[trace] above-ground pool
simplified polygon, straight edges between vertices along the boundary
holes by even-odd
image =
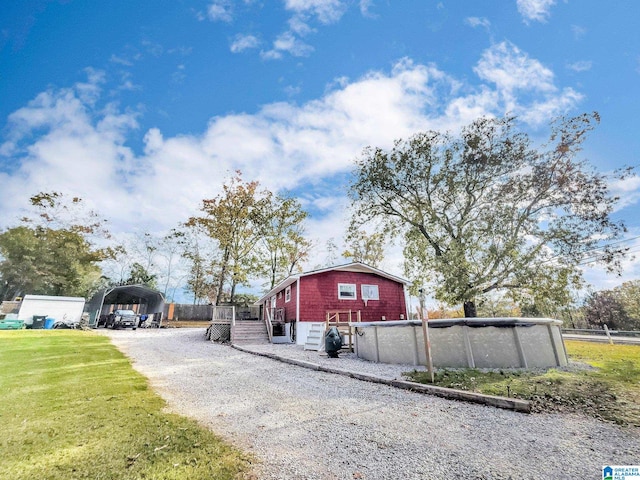
[[[561,333],[562,321],[546,318],[460,318],[428,320],[432,360],[435,368],[543,368],[568,365],[568,360]],[[355,331],[355,348],[357,356],[370,361],[395,364],[426,365],[426,360],[422,321],[409,320],[350,323]]]

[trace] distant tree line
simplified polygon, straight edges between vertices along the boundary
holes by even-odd
[[[626,282],[615,288],[610,290],[604,290],[591,293],[585,300],[582,310],[584,321],[589,328],[595,328],[602,329],[605,324],[610,329],[630,331],[631,330],[640,330],[640,280],[635,280]]]
[[[259,181],[243,181],[240,171],[236,173],[223,184],[223,192],[214,198],[203,200],[199,213],[161,236],[145,232],[113,238],[107,220],[85,206],[83,200],[77,197],[71,198],[59,192],[41,192],[31,197],[32,214],[21,219],[20,224],[0,232],[0,300],[11,299],[28,293],[88,297],[101,288],[110,286],[141,284],[159,290],[170,299],[185,288],[194,303],[249,303],[257,298],[249,293],[238,293],[238,286],[249,287],[262,280],[261,287],[268,290],[289,275],[302,270],[315,244],[306,236],[305,223],[308,215],[297,199],[260,188]],[[378,264],[382,259],[383,245],[375,235],[369,236],[363,232],[353,232],[347,237],[344,258]],[[331,240],[329,248],[333,251],[337,248]],[[333,256],[326,261],[335,261],[338,256]]]

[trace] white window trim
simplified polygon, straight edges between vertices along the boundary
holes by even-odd
[[[287,286],[285,290],[285,303],[287,303],[291,301],[291,286]]]
[[[363,300],[379,300],[379,287],[378,285],[374,285],[362,284],[361,287],[361,296]],[[376,288],[375,289],[376,295],[375,297],[371,297],[365,296],[365,290],[366,290],[372,287]]]
[[[350,284],[338,283],[338,299],[345,300],[357,300],[357,289],[356,284]],[[353,295],[353,297],[349,296],[342,296],[341,293],[341,287],[352,287]]]

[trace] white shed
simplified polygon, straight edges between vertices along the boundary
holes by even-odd
[[[58,321],[63,321],[71,323],[76,323],[80,321],[84,309],[85,299],[81,297],[48,296],[40,295],[25,295],[18,314],[18,319],[23,320],[27,326],[32,324],[34,315],[50,317]]]

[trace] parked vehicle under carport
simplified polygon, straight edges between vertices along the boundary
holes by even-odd
[[[136,313],[132,310],[116,310],[108,315],[105,325],[105,329],[110,327],[113,329],[130,327],[134,330],[138,327],[138,317]]]
[[[138,315],[138,327],[142,326],[142,314],[147,316],[147,326],[160,326],[162,321],[164,306],[164,297],[162,293],[142,285],[122,285],[105,288],[97,292],[93,296],[85,305],[85,312],[89,313],[89,327],[94,328],[106,325],[111,311],[119,309],[131,309],[136,311]]]

